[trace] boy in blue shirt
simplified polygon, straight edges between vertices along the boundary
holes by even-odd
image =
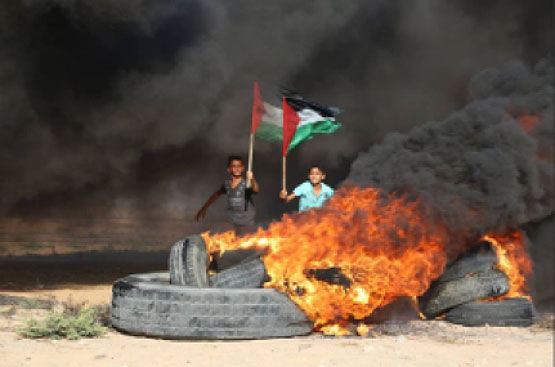
[[[312,208],[321,207],[329,199],[334,195],[334,190],[323,182],[326,176],[320,167],[316,165],[314,165],[309,169],[308,180],[295,188],[292,193],[288,195],[287,191],[283,190],[280,193],[280,198],[287,203],[299,196],[299,211],[306,211]]]

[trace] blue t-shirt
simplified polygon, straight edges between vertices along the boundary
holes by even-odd
[[[299,199],[299,211],[304,211],[308,210],[312,208],[319,207],[323,206],[324,202],[329,199],[334,195],[334,190],[330,187],[324,183],[321,183],[322,189],[320,195],[318,196],[315,195],[312,185],[308,180],[295,188],[293,192]]]

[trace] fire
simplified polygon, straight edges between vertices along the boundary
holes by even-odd
[[[267,230],[259,229],[257,233],[236,239],[233,232],[213,235],[203,233],[209,253],[238,249],[256,249],[264,251],[264,262],[271,280],[263,286],[277,289],[287,294],[314,322],[316,329],[327,333],[342,334],[346,324],[354,320],[362,320],[372,314],[375,309],[385,306],[401,296],[419,296],[427,290],[431,281],[440,275],[446,262],[444,230],[432,224],[419,202],[409,201],[405,198],[385,195],[377,189],[369,188],[348,187],[340,189],[324,208],[283,216],[282,220],[271,224]]]
[[[322,333],[325,335],[343,336],[350,335],[351,331],[343,327],[338,324],[333,324],[329,325],[326,325],[321,328]]]
[[[431,223],[420,202],[385,194],[373,188],[344,187],[338,191],[325,207],[306,212],[283,216],[281,221],[272,223],[267,230],[260,229],[254,234],[237,238],[233,232],[218,234],[203,233],[209,254],[237,249],[257,249],[264,253],[263,260],[271,280],[263,285],[268,288],[275,288],[285,293],[314,321],[315,329],[329,335],[346,335],[352,333],[345,327],[351,323],[358,323],[360,330],[356,332],[361,336],[368,332],[363,321],[377,309],[385,306],[402,296],[409,296],[418,310],[416,297],[424,294],[432,281],[441,275],[447,259],[445,248],[447,237],[441,226]],[[497,252],[499,267],[510,278],[510,292],[501,298],[516,297],[527,297],[526,278],[531,274],[531,262],[524,245],[524,235],[516,231],[505,235],[492,234],[482,237],[493,245]]]
[[[371,326],[363,323],[362,323],[357,326],[356,331],[357,335],[362,336],[367,336],[371,329]]]
[[[421,312],[418,302],[418,297],[416,296],[411,296],[409,299],[410,303],[414,310],[418,313],[418,317],[423,320],[425,320],[427,319],[425,315]]]
[[[532,134],[536,128],[542,120],[541,116],[534,114],[521,114],[514,117],[521,128],[528,134]],[[536,156],[538,160],[551,162],[552,160],[549,155],[543,154],[537,151]]]
[[[505,236],[497,235],[487,235],[482,238],[491,243],[497,253],[498,263],[498,267],[508,276],[510,287],[508,294],[495,299],[501,299],[513,297],[524,297],[531,300],[529,295],[526,281],[532,272],[532,263],[529,255],[525,247],[524,235],[519,231],[514,231]]]
[[[527,133],[531,133],[534,129],[536,126],[541,120],[540,116],[536,115],[526,114],[521,114],[517,119],[518,123]]]

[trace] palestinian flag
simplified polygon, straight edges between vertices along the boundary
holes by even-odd
[[[257,84],[255,84],[255,91],[253,107],[253,112],[252,133],[256,132],[256,137],[269,141],[284,141],[284,155],[304,141],[312,138],[315,133],[329,134],[335,132],[341,125],[335,121],[335,117],[340,111],[335,108],[325,107],[313,102],[308,101],[298,95],[290,94],[284,94],[282,108],[278,108],[263,101],[260,95]],[[285,132],[285,142],[284,139],[284,130]]]

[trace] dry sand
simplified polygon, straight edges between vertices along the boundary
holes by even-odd
[[[490,327],[468,328],[439,321],[413,321],[395,330],[391,326],[370,337],[325,337],[319,334],[299,338],[250,341],[217,342],[181,341],[161,340],[125,335],[111,329],[104,337],[74,341],[30,340],[19,337],[14,330],[24,319],[45,311],[27,310],[20,307],[0,306],[0,355],[0,367],[29,366],[43,367],[102,366],[127,367],[174,366],[239,366],[243,367],[258,366],[350,366],[443,366],[553,366],[553,329],[544,325],[525,328],[496,328]],[[89,286],[76,285],[52,290],[38,290],[22,292],[3,290],[0,294],[56,299],[73,303],[106,304],[110,299],[110,284]]]
[[[328,339],[313,337],[273,340],[230,342],[190,342],[157,340],[126,336],[111,332],[104,338],[75,341],[37,341],[20,339],[13,333],[0,331],[0,365],[8,367],[17,366],[39,366],[43,367],[66,366],[112,366],[116,367],[130,366],[239,366],[244,367],[257,366],[316,366],[320,367],[329,366],[442,366],[553,366],[552,337],[549,333],[535,334],[528,332],[503,332],[492,331],[480,338],[439,341],[426,338],[394,337],[390,336],[371,339],[359,338],[340,338]]]

